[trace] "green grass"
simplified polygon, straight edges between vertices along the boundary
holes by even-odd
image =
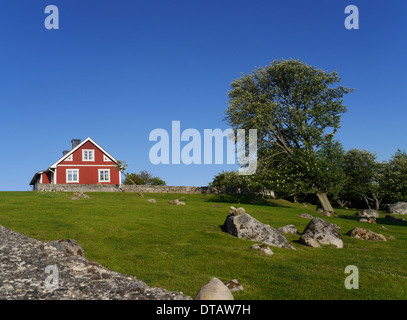
[[[73,193],[0,192],[0,224],[34,238],[45,241],[67,238],[75,239],[83,246],[87,259],[98,262],[110,269],[135,276],[150,285],[183,292],[193,297],[210,278],[215,276],[224,281],[236,278],[243,284],[245,290],[234,294],[236,299],[407,299],[407,223],[398,224],[384,219],[384,212],[379,216],[378,225],[359,223],[351,210],[337,210],[339,217],[326,218],[315,212],[315,206],[304,207],[283,200],[267,201],[256,201],[248,197],[201,195],[145,194],[143,198],[135,193],[88,193],[91,198],[74,201],[67,198]],[[230,205],[243,206],[247,212],[260,221],[276,228],[293,223],[301,233],[310,220],[299,217],[300,213],[308,213],[339,225],[344,241],[344,249],[338,249],[326,246],[322,248],[310,248],[298,244],[298,235],[285,236],[298,250],[271,248],[275,255],[268,257],[250,249],[253,242],[236,238],[221,231],[221,227],[226,217]],[[395,240],[384,242],[370,242],[349,238],[345,233],[356,226],[364,227],[388,236],[395,236]],[[347,290],[343,284],[347,276],[344,272],[346,265],[357,265],[360,273],[360,290]],[[185,196],[186,206],[171,206],[167,201]],[[150,198],[156,198],[157,204],[146,202]],[[214,203],[222,207],[213,207]],[[388,229],[381,229],[382,224]]]

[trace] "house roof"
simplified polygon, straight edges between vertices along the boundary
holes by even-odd
[[[41,176],[41,174],[48,171],[48,169],[40,171],[39,171],[35,173],[29,185],[34,185],[36,180]]]
[[[101,147],[93,140],[89,137],[84,140],[78,145],[73,149],[63,156],[56,162],[49,167],[50,168],[54,169],[59,163],[63,161],[67,158],[77,150],[81,147],[87,142],[89,141],[95,145],[98,148],[107,156],[114,162],[117,164],[118,162],[117,160]]]

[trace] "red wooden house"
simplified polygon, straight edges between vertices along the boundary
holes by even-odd
[[[63,156],[57,161],[45,170],[37,172],[32,179],[30,183],[36,191],[39,184],[102,184],[121,185],[121,174],[117,167],[117,160],[113,157],[89,137],[84,140],[74,139],[71,142],[73,148],[69,151],[63,151]]]

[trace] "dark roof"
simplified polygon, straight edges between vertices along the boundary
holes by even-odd
[[[41,177],[41,174],[48,171],[48,169],[44,169],[46,170],[39,171],[35,173],[29,185],[34,185],[36,181],[39,177],[40,175]]]

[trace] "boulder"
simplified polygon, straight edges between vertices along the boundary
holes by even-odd
[[[379,213],[376,210],[372,209],[365,209],[356,213],[359,217],[366,218],[377,218],[379,217]]]
[[[225,284],[220,280],[218,278],[214,277],[205,285],[201,288],[195,297],[195,300],[234,300],[234,298],[231,292]]]
[[[74,192],[72,196],[73,197],[68,198],[71,200],[78,200],[82,198],[84,198],[89,199],[90,197],[82,192]]]
[[[303,214],[298,215],[303,218],[309,219],[313,219],[313,216],[307,213],[303,213]]]
[[[377,241],[386,241],[386,237],[384,235],[376,233],[368,229],[362,228],[354,228],[347,233],[347,235],[353,238],[354,238],[362,240]]]
[[[274,254],[270,248],[265,244],[254,244],[251,248],[251,249],[258,251],[263,254],[269,256]]]
[[[292,225],[288,225],[278,228],[277,231],[279,231],[280,233],[291,234],[299,234],[299,233],[296,227],[294,226],[296,225],[290,224]]]
[[[243,207],[235,208],[234,206],[230,206],[229,210],[229,214],[232,214],[236,216],[237,215],[241,215],[245,213],[245,209]]]
[[[369,220],[365,218],[362,218],[357,221],[367,223]]]
[[[320,248],[320,245],[318,241],[311,236],[313,235],[307,234],[301,236],[299,242],[304,245],[315,248]]]
[[[185,205],[185,202],[178,200],[180,199],[177,199],[169,201],[169,204],[176,205]]]
[[[336,227],[331,224],[320,218],[313,218],[304,230],[299,240],[300,243],[305,245],[314,247],[318,247],[314,241],[318,242],[318,245],[323,244],[336,246],[338,248],[343,248],[343,242],[342,237]]]
[[[333,216],[332,215],[332,213],[327,211],[323,211],[321,214],[324,216],[329,217]]]
[[[64,252],[67,256],[80,256],[84,257],[84,251],[83,249],[75,240],[71,239],[61,239],[63,240],[58,240],[49,242],[48,245],[53,247],[60,251]]]
[[[398,203],[390,204],[389,204],[387,209],[387,213],[396,214],[403,214],[401,215],[407,214],[407,202],[396,202]]]
[[[147,201],[151,203],[156,203],[156,200],[154,199],[148,199]]]
[[[245,212],[244,214],[238,215],[229,214],[226,218],[224,225],[224,230],[230,234],[239,238],[246,239],[253,241],[265,243],[265,244],[278,247],[283,248],[295,249],[277,230],[268,225],[262,223],[257,220]]]
[[[225,285],[232,293],[235,292],[243,291],[244,289],[242,285],[237,279],[233,279],[233,280],[228,281],[224,283]]]

